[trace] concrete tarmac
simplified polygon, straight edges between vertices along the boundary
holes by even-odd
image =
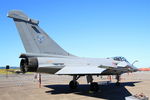
[[[41,88],[39,88],[39,84],[38,79],[34,79],[34,74],[14,74],[8,75],[8,77],[5,76],[7,75],[0,75],[0,100],[125,100],[125,97],[141,93],[143,93],[147,96],[150,97],[150,72],[138,72],[129,74],[123,74],[121,78],[121,85],[116,87],[115,83],[116,81],[114,77],[113,78],[111,83],[107,84],[104,83],[109,80],[107,76],[101,77],[94,76],[94,81],[99,82],[100,86],[99,84],[100,89],[98,92],[94,93],[93,94],[90,90],[89,92],[89,86],[86,81],[86,77],[81,77],[78,81],[80,84],[77,89],[73,90],[70,90],[68,84],[72,78],[71,76],[60,76],[56,75],[42,74],[42,79]]]

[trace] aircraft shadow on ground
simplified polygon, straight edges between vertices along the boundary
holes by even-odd
[[[49,93],[53,95],[62,94],[66,94],[73,93],[75,94],[88,96],[92,97],[105,99],[110,100],[125,100],[125,97],[133,95],[124,87],[127,86],[136,86],[133,84],[138,83],[141,81],[137,81],[135,82],[127,82],[121,83],[121,85],[120,86],[116,86],[115,83],[112,83],[108,85],[100,85],[99,88],[100,86],[100,91],[95,93],[89,93],[89,85],[85,84],[87,85],[83,84],[79,85],[77,89],[73,90],[69,89],[69,86],[67,85],[45,85],[45,87],[53,89],[54,90],[46,91],[46,93]]]

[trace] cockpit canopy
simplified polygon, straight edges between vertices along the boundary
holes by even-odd
[[[118,61],[122,61],[129,62],[123,57],[113,57],[112,56],[113,60]]]

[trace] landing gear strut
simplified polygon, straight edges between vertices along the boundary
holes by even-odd
[[[70,89],[76,89],[78,86],[80,84],[76,81],[81,77],[76,75],[72,77],[74,78],[72,79],[74,80],[70,81],[69,85]]]
[[[116,81],[116,86],[120,86],[120,75],[116,75],[117,83]]]

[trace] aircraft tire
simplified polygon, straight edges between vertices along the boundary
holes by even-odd
[[[120,86],[120,82],[116,82],[116,86]]]
[[[90,85],[90,90],[93,91],[97,92],[99,90],[99,86],[97,82],[92,82]]]
[[[70,81],[69,85],[70,89],[76,89],[77,88],[79,83],[76,81],[72,81],[74,80]]]

